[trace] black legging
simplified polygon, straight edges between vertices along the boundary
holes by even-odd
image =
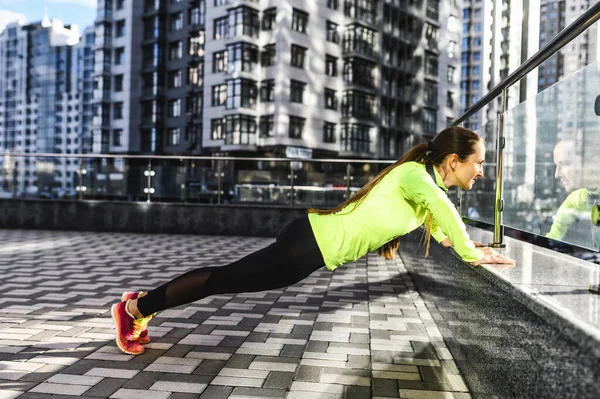
[[[324,265],[324,261],[315,239],[307,215],[292,220],[283,227],[276,238],[276,242],[237,261],[221,267],[211,267],[195,269],[176,278],[151,291],[145,296],[138,300],[137,307],[141,314],[146,316],[162,310],[193,302],[211,295],[262,291],[285,287],[300,281]]]

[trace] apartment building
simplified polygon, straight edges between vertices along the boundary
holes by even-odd
[[[458,18],[459,6],[452,2],[448,5],[435,0],[328,0],[324,2],[256,0],[99,0],[96,24],[93,152],[157,154],[218,154],[268,156],[395,158],[413,144],[431,136],[457,114],[458,103],[449,100],[448,92],[458,96],[458,78],[448,79],[449,67],[458,68],[457,46],[459,32],[446,33],[448,26],[455,27],[456,22],[440,24],[439,18]],[[439,76],[443,76],[443,87],[439,86]]]
[[[80,118],[82,103],[79,90],[76,46],[79,42],[79,32],[76,26],[65,26],[61,21],[45,19],[41,22],[32,24],[12,23],[0,34],[0,117],[0,151],[32,153],[77,154],[81,152],[82,138],[82,122]],[[4,157],[1,161],[3,165],[0,186],[4,195],[55,195],[68,194],[74,190],[79,161],[75,159],[24,158]]]

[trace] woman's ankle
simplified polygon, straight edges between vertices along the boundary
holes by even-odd
[[[128,312],[136,318],[143,318],[144,316],[140,313],[138,308],[137,307],[137,301],[138,300],[134,299],[127,302],[127,308]]]

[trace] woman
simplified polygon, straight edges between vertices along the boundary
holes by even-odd
[[[381,256],[390,259],[394,257],[398,247],[398,238],[416,229],[427,219],[426,256],[429,248],[430,234],[444,246],[453,246],[463,260],[475,266],[484,263],[514,263],[491,248],[476,249],[474,243],[470,240],[460,216],[446,194],[448,188],[456,185],[469,191],[477,178],[483,177],[482,169],[485,153],[483,142],[476,133],[460,127],[451,127],[442,131],[429,143],[416,145],[399,161],[385,169],[342,205],[332,210],[324,211],[310,209],[308,215],[296,219],[284,226],[277,237],[276,242],[229,265],[192,270],[147,293],[129,292],[123,294],[122,301],[112,306],[111,312],[116,324],[118,346],[123,352],[135,355],[145,351],[141,344],[149,341],[146,326],[156,312],[196,301],[211,295],[264,291],[288,286],[303,279],[324,265],[332,271],[342,264],[355,260],[376,249]]]

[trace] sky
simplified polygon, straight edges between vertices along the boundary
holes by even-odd
[[[2,32],[7,24],[16,20],[23,19],[27,22],[37,22],[42,20],[46,11],[49,19],[60,19],[65,25],[74,24],[78,25],[80,32],[86,27],[93,24],[95,17],[97,0],[0,0],[0,32]]]

